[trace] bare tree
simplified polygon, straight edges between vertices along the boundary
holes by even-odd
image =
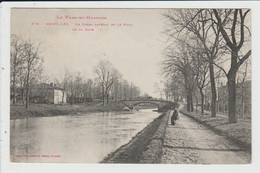
[[[246,88],[247,90],[246,85],[246,81],[248,81],[248,77],[249,79],[251,75],[249,73],[249,68],[251,64],[251,63],[250,59],[247,59],[243,64],[239,70],[238,72],[237,85],[238,89],[239,87],[240,93],[237,94],[240,94],[241,98],[241,117],[244,118],[245,110],[245,106]]]
[[[141,92],[140,93],[140,88],[136,86],[133,84],[132,85],[132,98],[135,99],[139,97]]]
[[[25,104],[25,95],[26,91],[25,93],[26,85],[26,71],[25,64],[24,62],[21,68],[19,68],[17,76],[18,81],[19,85],[19,91],[21,96],[22,102],[22,104]]]
[[[121,99],[122,99],[122,90],[121,92],[122,88],[122,79],[123,81],[122,76],[123,75],[119,73],[119,72],[115,72],[117,73],[117,78],[115,78],[114,83],[112,86],[111,92],[112,98],[113,100],[117,101]]]
[[[84,98],[88,100],[86,101],[89,101],[93,99],[94,91],[94,84],[93,80],[89,79],[87,79],[87,81],[83,83],[84,87],[83,86],[84,90]]]
[[[72,73],[71,74],[69,77],[69,81],[68,85],[69,91],[69,100],[71,105],[75,104],[74,103],[75,95],[75,75],[76,74]]]
[[[236,80],[237,72],[240,67],[248,58],[251,54],[251,49],[249,48],[245,54],[241,51],[245,42],[248,41],[245,39],[247,30],[249,40],[251,35],[249,28],[246,24],[247,14],[251,11],[248,9],[237,9],[226,11],[228,10],[221,10],[213,9],[214,17],[212,19],[217,25],[229,49],[231,54],[231,58],[230,60],[231,64],[228,72],[225,72],[228,82],[227,81],[228,87],[228,107],[229,107],[228,111],[229,123],[237,123],[236,106]]]
[[[75,84],[74,86],[75,90],[74,88],[75,92],[75,97],[78,103],[80,103],[85,102],[84,93],[85,93],[84,90],[84,86],[83,84],[84,82],[80,72],[77,72],[75,78]]]
[[[112,65],[109,61],[105,60],[100,60],[102,61],[99,61],[98,65],[95,69],[95,71],[98,76],[99,81],[101,85],[102,91],[102,95],[103,105],[105,105],[105,98],[107,103],[109,102],[109,93],[112,86],[115,80],[115,78],[117,78],[115,70],[112,66]]]
[[[153,86],[154,88],[154,93],[159,93],[160,97],[161,101],[162,100],[163,90],[159,85],[157,82],[153,84],[155,85]]]
[[[192,68],[194,75],[195,81],[199,90],[201,97],[201,115],[205,114],[204,113],[204,100],[205,96],[204,89],[209,83],[210,82],[209,77],[209,69],[208,62],[204,60],[205,59],[200,57],[205,55],[201,54],[195,53],[195,56],[193,56]]]
[[[204,58],[208,61],[209,67],[209,71],[211,87],[211,116],[214,117],[216,116],[216,97],[217,99],[216,91],[216,87],[214,73],[214,61],[218,58],[218,54],[221,47],[222,47],[221,42],[220,32],[217,25],[213,25],[215,24],[210,20],[212,14],[210,10],[194,9],[182,9],[178,10],[170,10],[163,14],[168,20],[172,26],[168,29],[166,33],[170,36],[178,39],[182,36],[187,37],[191,37],[188,39],[194,39],[199,46],[200,44],[202,49],[206,56]]]
[[[216,91],[214,71],[213,65],[221,69],[227,78],[228,92],[228,107],[229,123],[237,123],[236,112],[236,77],[238,69],[251,54],[251,50],[247,44],[245,47],[244,43],[249,42],[251,37],[250,28],[247,23],[248,22],[247,17],[250,10],[246,9],[197,9],[185,9],[169,11],[164,15],[172,25],[166,32],[169,36],[175,38],[184,37],[190,40],[192,39],[192,35],[197,38],[194,40],[199,40],[198,44],[201,43],[204,47],[204,51],[207,56],[207,60],[209,63],[211,86],[212,103],[211,104],[211,115],[216,117]],[[227,71],[225,67],[217,63],[215,59],[230,54],[230,67]]]
[[[118,101],[118,100],[129,99],[135,99],[139,97],[140,93],[140,89],[136,86],[135,86],[133,82],[130,82],[130,83],[126,80],[124,80],[122,74],[121,74],[116,70],[115,69],[114,76],[114,81],[111,89],[110,92],[112,96],[112,99]]]
[[[185,93],[185,92],[183,88],[184,84],[183,82],[183,78],[180,73],[174,73],[171,77],[171,84],[170,86],[172,95],[173,95],[174,102],[175,102],[183,101],[179,99],[182,98],[183,98],[183,93]]]
[[[57,84],[62,90],[62,104],[63,106],[65,102],[65,98],[66,92],[67,92],[69,88],[69,84],[71,76],[71,73],[69,69],[68,68],[64,68],[62,72],[60,73],[59,78],[56,78],[55,80]]]
[[[11,91],[12,95],[12,100],[13,104],[16,104],[16,95],[17,85],[19,78],[18,80],[19,73],[23,73],[20,71],[23,70],[23,64],[25,59],[24,58],[24,45],[22,40],[16,35],[11,35],[11,50],[10,54],[11,58],[11,79],[12,87]]]
[[[26,108],[28,108],[29,104],[29,98],[30,86],[31,80],[39,75],[42,69],[42,67],[43,59],[39,56],[40,44],[35,45],[31,40],[27,40],[24,45],[25,59],[26,77],[26,85],[25,83],[26,89]]]
[[[33,86],[33,81],[31,85],[31,90],[32,90],[36,91],[32,94],[37,95],[38,95],[40,100],[39,100],[42,104],[47,102],[47,98],[46,100],[48,93],[48,84],[50,81],[50,77],[44,74],[45,73],[40,73],[37,77],[36,79],[35,77],[34,85],[36,86]]]
[[[165,96],[166,100],[169,101],[170,99],[170,81],[171,80],[167,79],[166,80],[164,83],[164,89],[163,89]]]
[[[193,52],[191,52],[190,48],[186,43],[181,40],[178,40],[176,47],[172,48],[168,48],[166,54],[166,58],[163,63],[164,67],[163,68],[165,74],[169,76],[175,73],[181,73],[183,76],[184,81],[184,85],[187,101],[187,111],[193,112],[193,92],[195,87],[194,76],[194,75],[191,68],[191,63],[192,59],[191,56]]]

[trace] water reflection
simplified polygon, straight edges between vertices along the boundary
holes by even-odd
[[[100,161],[108,154],[129,141],[136,134],[155,118],[158,117],[159,114],[150,110],[141,110],[133,114],[111,113],[92,113],[77,115],[73,115],[49,117],[40,117],[21,119],[11,120],[11,160],[15,162],[57,162],[96,163]]]

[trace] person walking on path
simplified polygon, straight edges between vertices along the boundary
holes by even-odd
[[[175,122],[178,118],[178,113],[177,108],[175,108],[171,117],[171,124],[174,125],[175,125]]]

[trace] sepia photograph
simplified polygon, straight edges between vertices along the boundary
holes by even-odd
[[[10,93],[10,163],[66,163],[129,164],[251,164],[252,160],[252,103],[251,95],[252,74],[251,35],[252,29],[250,8],[86,8],[65,8],[10,8],[10,84],[8,89]]]

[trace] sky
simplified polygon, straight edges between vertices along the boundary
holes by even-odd
[[[142,93],[147,93],[153,96],[158,96],[158,93],[155,93],[154,82],[161,84],[162,78],[161,63],[163,59],[163,51],[166,46],[165,39],[163,33],[164,29],[164,23],[162,19],[162,9],[12,9],[11,16],[11,33],[16,34],[25,39],[30,39],[41,44],[40,54],[44,59],[44,73],[52,77],[59,75],[66,67],[75,72],[80,72],[85,79],[95,77],[94,69],[100,59],[104,59],[109,60],[113,65],[123,76],[123,78],[133,83],[141,89]],[[110,26],[86,26],[86,24],[108,24]],[[79,31],[79,29],[94,29],[94,31]],[[59,25],[47,25],[47,23],[58,23]],[[68,23],[68,25],[60,25],[62,23]],[[115,27],[110,25],[115,23]],[[77,28],[77,31],[72,30]],[[82,25],[84,22],[85,26]]]

